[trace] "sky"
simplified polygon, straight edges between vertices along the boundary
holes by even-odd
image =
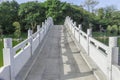
[[[100,3],[95,7],[97,8],[104,7],[112,5],[116,6],[116,8],[120,10],[120,0],[96,0]],[[61,1],[65,1],[69,3],[72,3],[77,5],[84,4],[82,3],[86,0],[59,0]],[[15,0],[19,3],[21,3],[29,1],[36,1],[36,0]],[[38,0],[37,1],[41,1],[42,2],[46,0]]]

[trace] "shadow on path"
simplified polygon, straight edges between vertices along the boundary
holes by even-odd
[[[78,50],[78,49],[74,43],[74,42],[71,38],[71,37],[70,33],[69,35],[67,31],[63,26],[63,29],[61,31],[61,59],[62,65],[61,63],[62,68],[61,66],[62,70],[61,68],[62,72],[62,77],[61,77],[62,79],[60,80],[79,80],[77,79],[83,80],[81,79],[86,80],[95,80],[95,76],[94,78],[92,71],[90,71],[87,65],[83,59],[82,58],[80,54],[80,50]]]
[[[52,27],[48,33],[46,38],[45,39],[45,43],[43,47],[41,53],[40,51],[37,59],[35,63],[27,77],[26,80],[96,80],[92,73],[83,59],[80,54],[80,51],[79,51],[71,38],[71,37],[66,30],[64,26],[60,25],[55,25],[57,26]]]

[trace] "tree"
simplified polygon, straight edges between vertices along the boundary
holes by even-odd
[[[113,28],[109,25],[108,24],[107,31],[108,32],[110,33],[112,29]]]
[[[114,11],[112,14],[112,20],[113,24],[117,24],[119,27],[120,23],[120,11]]]
[[[84,5],[85,7],[86,5],[87,9],[89,12],[93,12],[94,8],[99,2],[95,0],[85,0]]]
[[[62,14],[62,13],[65,8],[65,3],[60,2],[60,0],[46,0],[45,4],[46,6],[47,11],[46,12],[46,17],[52,17],[55,22],[57,22],[58,18],[63,15]]]
[[[1,24],[0,26],[0,35],[2,38],[3,34],[3,30]]]
[[[114,24],[118,25],[120,17],[119,18],[119,14],[116,10],[116,7],[112,5],[110,6],[108,6],[104,8],[99,8],[97,11],[97,16],[98,22],[97,20],[98,24],[99,24],[105,27],[103,28],[105,28],[109,25],[114,25]],[[95,21],[95,23],[96,23],[96,22]]]
[[[114,5],[110,5],[110,6],[105,7],[105,12],[106,16],[104,17],[109,18],[113,17],[112,16],[112,14],[115,10],[116,12],[116,7]]]
[[[34,1],[30,2],[24,3],[20,5],[19,14],[20,18],[22,19],[22,23],[25,23],[23,24],[27,26],[31,26],[32,27],[27,27],[28,30],[28,28],[32,28],[32,29],[35,33],[36,25],[39,24],[39,21],[40,23],[43,19],[42,17],[44,17],[44,18],[45,20],[45,18],[44,15],[45,16],[45,10],[42,10],[45,8],[41,7],[41,4],[37,2],[32,2]]]
[[[14,22],[13,25],[15,28],[15,30],[14,35],[18,38],[20,38],[21,33],[21,29],[20,24],[19,22]]]
[[[98,9],[98,15],[97,15],[99,19],[103,19],[105,15],[104,13],[104,9],[103,8],[99,8],[101,9]]]
[[[112,28],[112,32],[116,35],[117,35],[118,29],[117,25],[113,25]]]
[[[12,25],[13,22],[18,20],[18,15],[17,17],[19,5],[16,1],[12,0],[14,1],[8,2],[10,1],[4,2],[3,1],[0,5],[0,25],[2,26],[3,32],[4,33],[13,33],[14,31],[14,29]]]

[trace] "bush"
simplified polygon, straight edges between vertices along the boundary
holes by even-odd
[[[112,28],[110,25],[108,25],[107,30],[107,32],[111,32]]]

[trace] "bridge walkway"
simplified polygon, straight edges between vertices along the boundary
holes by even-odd
[[[64,26],[60,25],[55,25],[55,26],[50,28],[49,32],[47,34],[46,38],[44,40],[44,45],[39,52],[39,55],[38,55],[36,60],[30,71],[26,77],[26,79],[24,80],[96,80],[95,75],[94,77],[92,70],[91,72],[87,65],[83,59],[80,54],[80,50],[78,49],[74,43],[74,42],[71,37],[71,36],[67,31]]]

